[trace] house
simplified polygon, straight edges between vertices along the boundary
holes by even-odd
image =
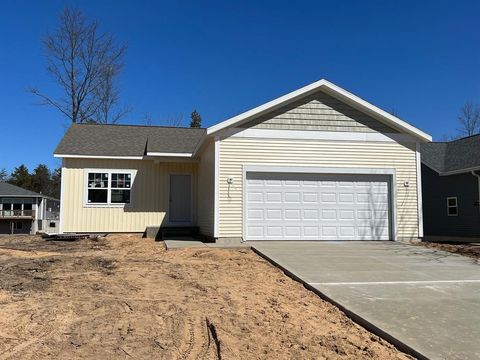
[[[416,239],[423,236],[421,191],[420,144],[431,141],[431,136],[326,80],[320,80],[206,129],[78,124],[72,125],[56,149],[55,156],[62,159],[61,230],[65,232],[144,232],[147,227],[197,226],[201,234],[220,242],[248,240],[387,240]]]
[[[0,234],[34,234],[39,231],[48,232],[59,232],[59,216],[60,200],[47,196],[4,182],[0,182]]]
[[[423,189],[425,236],[432,239],[440,239],[447,236],[451,239],[470,237],[480,239],[480,134],[448,142],[434,142],[422,144],[421,148],[422,158],[422,175],[424,182]]]

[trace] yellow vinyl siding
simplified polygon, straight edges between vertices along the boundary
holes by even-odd
[[[214,237],[214,187],[215,165],[215,157],[214,142],[210,140],[204,149],[199,155],[200,157],[200,161],[198,165],[198,207],[197,212],[198,224],[201,234]]]
[[[371,133],[373,132],[390,133],[398,133],[398,131],[340,101],[325,93],[319,91],[314,94],[285,106],[240,126],[244,128],[274,129],[279,130],[299,130],[322,131]]]
[[[219,177],[219,237],[243,237],[243,165],[292,166],[369,168],[392,168],[396,170],[396,193],[397,233],[399,238],[409,238],[418,237],[418,224],[416,178],[416,161],[415,144],[404,145],[394,142],[369,142],[269,139],[239,138],[231,137],[220,142]],[[229,177],[235,178],[229,192],[227,181]],[[404,181],[409,181],[409,187],[404,187]]]
[[[193,175],[193,209],[196,209],[197,177],[197,163],[160,163],[156,165],[154,161],[146,160],[114,160],[92,159],[64,159],[64,164],[62,176],[63,196],[61,200],[62,212],[62,224],[64,232],[143,232],[147,226],[158,226],[166,224],[169,201],[169,173],[189,173]],[[113,169],[136,170],[136,175],[132,187],[132,205],[118,208],[110,207],[97,207],[85,206],[84,202],[85,182],[85,169]],[[197,223],[195,210],[193,214],[193,224]]]

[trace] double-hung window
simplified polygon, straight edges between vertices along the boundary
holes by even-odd
[[[447,197],[447,215],[450,216],[458,216],[458,202],[457,197]]]
[[[86,205],[116,205],[131,204],[131,189],[133,181],[133,171],[117,170],[88,170],[86,176]]]

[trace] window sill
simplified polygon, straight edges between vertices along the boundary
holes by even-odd
[[[83,205],[84,208],[132,208],[132,204],[92,204],[88,203]]]

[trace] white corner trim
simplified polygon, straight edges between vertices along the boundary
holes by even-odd
[[[418,236],[420,239],[424,237],[423,214],[423,209],[422,186],[421,162],[420,143],[416,143],[416,165],[417,185],[416,183],[417,189],[417,201],[418,223]]]
[[[323,90],[328,94],[335,97],[360,110],[366,112],[384,123],[389,124],[400,130],[404,131],[423,141],[432,141],[432,137],[428,134],[413,126],[393,115],[375,106],[353,94],[326,80],[322,79],[285,95],[226,120],[207,129],[207,135],[213,134],[225,128],[240,124],[271,111],[305,97],[318,90]]]
[[[231,137],[244,138],[282,139],[313,140],[342,141],[382,142],[414,143],[418,140],[412,136],[407,134],[391,133],[381,133],[341,132],[319,131],[286,130],[268,129],[256,129],[250,128],[248,129],[236,129],[238,132],[232,134]]]
[[[59,227],[59,233],[61,234],[63,233],[64,221],[64,216],[65,212],[64,208],[65,196],[64,198],[65,190],[65,173],[66,175],[65,166],[65,162],[62,158],[61,176],[61,180],[60,199],[60,206]]]
[[[217,137],[215,137],[214,150],[214,162],[215,166],[214,173],[214,238],[219,238],[219,213],[220,215],[219,206],[219,172],[220,150],[220,139]]]
[[[146,156],[150,156],[169,157],[192,157],[193,154],[191,153],[176,153],[158,152],[147,152]]]
[[[144,156],[110,156],[84,155],[80,155],[60,154],[54,154],[54,157],[59,158],[81,158],[102,159],[115,159],[134,160],[142,160]]]

